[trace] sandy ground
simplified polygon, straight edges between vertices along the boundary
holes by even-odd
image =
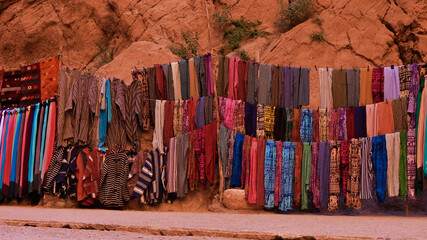
[[[55,238],[61,234],[65,238],[78,238],[83,235],[77,235],[82,231],[86,234],[93,234],[94,238],[106,238],[111,239],[120,238],[165,239],[161,236],[151,236],[130,232],[65,229],[43,228],[37,227],[10,227],[3,224],[11,220],[19,221],[81,223],[90,224],[124,226],[130,226],[136,229],[140,228],[173,229],[193,229],[199,231],[224,232],[257,232],[261,234],[276,234],[282,236],[310,236],[321,238],[340,238],[344,239],[354,237],[358,238],[423,239],[427,236],[427,218],[419,217],[373,216],[321,216],[305,214],[298,215],[294,214],[236,214],[200,213],[153,212],[78,209],[52,209],[33,207],[22,207],[0,206],[0,217],[3,223],[1,227],[1,239],[17,238],[22,239],[31,238]],[[174,234],[170,231],[167,235]],[[197,239],[204,239],[198,236]],[[84,235],[86,239],[89,235]]]

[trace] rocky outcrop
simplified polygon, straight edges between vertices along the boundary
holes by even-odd
[[[165,47],[165,46],[146,41],[141,41],[133,43],[126,49],[122,51],[119,55],[115,57],[113,61],[105,65],[98,69],[96,73],[102,76],[113,76],[126,81],[126,82],[130,82],[132,80],[131,76],[130,71],[136,67],[147,66],[145,67],[154,66],[154,64],[159,64],[176,61],[180,59],[172,53],[169,48]]]
[[[340,1],[316,0],[318,18],[322,19],[323,23],[319,26],[310,19],[286,33],[282,34],[269,45],[261,57],[261,61],[269,63],[298,66],[312,67],[310,74],[310,107],[317,108],[320,102],[319,93],[318,74],[314,67],[337,67],[350,68],[354,67],[396,65],[418,61],[423,61],[427,55],[427,31],[426,16],[421,9],[427,10],[427,4],[422,1],[394,1],[382,0],[378,1],[352,0]],[[325,35],[324,42],[311,41],[310,34],[316,31],[324,31]]]

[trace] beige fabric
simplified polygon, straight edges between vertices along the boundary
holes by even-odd
[[[175,100],[179,100],[178,99],[182,100],[181,86],[180,75],[179,66],[177,62],[173,62],[172,64],[171,62],[172,74],[173,78],[174,92]]]
[[[323,68],[319,68],[319,72],[320,92],[320,108],[331,108],[333,103],[331,102],[333,101],[332,94],[332,69]]]
[[[389,197],[394,197],[399,195],[399,172],[400,150],[400,132],[395,132],[397,133],[386,134],[385,139],[386,137],[387,160],[387,189]]]

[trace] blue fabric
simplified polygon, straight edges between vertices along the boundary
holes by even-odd
[[[16,176],[17,155],[17,154],[19,146],[17,145],[19,144],[20,132],[21,124],[23,115],[21,109],[18,109],[17,114],[17,121],[14,133],[13,140],[12,152],[11,167],[11,171],[9,181],[10,179],[9,188],[9,197],[12,197],[13,195],[14,190],[15,186],[14,187]]]
[[[32,128],[31,139],[29,156],[28,175],[28,182],[32,184],[34,177],[34,169],[36,145],[37,130],[38,122],[38,118],[40,109],[40,105],[38,102],[36,105],[35,103],[35,108],[33,117]],[[28,184],[28,192],[29,192],[31,184]]]
[[[3,176],[5,164],[6,154],[6,146],[7,142],[6,139],[8,134],[9,126],[9,122],[11,119],[12,115],[10,115],[10,111],[7,110],[5,118],[5,132],[1,150],[2,158],[0,176],[0,190],[2,189],[3,185]],[[2,191],[0,191],[0,199],[2,199],[1,195]]]
[[[104,146],[106,139],[107,126],[111,121],[111,98],[110,93],[109,78],[105,83],[105,97],[104,95],[106,105],[105,108],[100,110],[99,125],[99,141],[98,148],[99,148],[104,152],[107,150]]]
[[[48,121],[49,105],[50,104],[47,104],[45,109],[45,113],[43,125],[42,136],[41,142],[40,155],[39,171],[40,173],[42,172],[43,160],[45,144],[46,130]]]
[[[313,110],[309,109],[302,109],[301,118],[301,124],[300,131],[301,141],[304,142],[311,142],[312,140],[312,130],[313,114]]]
[[[380,136],[376,136],[372,138],[372,157],[375,176],[376,185],[377,199],[380,204],[384,203],[385,198],[386,194],[387,178],[387,154],[386,147],[385,134]]]
[[[111,92],[110,81],[111,80],[107,79],[105,87],[105,93],[106,103],[105,101],[107,112],[107,117],[108,123],[111,123],[112,119],[111,110],[112,103],[111,102]]]
[[[270,209],[274,208],[274,197],[275,177],[275,173],[276,151],[276,142],[272,140],[268,140],[266,146],[265,154],[264,169],[264,177],[265,199],[265,208]]]
[[[230,181],[231,188],[237,187],[241,187],[241,182],[242,162],[242,154],[244,142],[244,135],[239,133],[236,133],[236,135],[233,154],[233,161],[232,170],[231,183]]]
[[[279,204],[279,210],[284,211],[292,210],[293,190],[294,166],[295,143],[291,142],[283,142],[282,163],[282,169],[281,190],[281,194]]]

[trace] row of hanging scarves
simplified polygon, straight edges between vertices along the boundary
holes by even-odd
[[[42,181],[43,182],[53,154],[56,129],[56,99],[52,98],[43,102],[21,108],[5,109],[1,111],[0,132],[1,139],[0,150],[1,169],[0,174],[0,198],[2,199],[37,197],[41,192]]]
[[[327,142],[296,142],[267,140],[263,138],[257,138],[235,132],[221,125],[220,130],[220,150],[221,158],[225,160],[223,170],[227,187],[244,189],[248,203],[264,206],[267,210],[277,208],[282,211],[297,210],[305,210],[319,208],[336,211],[340,203],[340,195],[342,195],[346,206],[355,209],[361,209],[361,199],[369,199],[376,198],[379,203],[384,203],[386,197],[403,197],[407,195],[409,182],[407,178],[406,131],[378,136],[339,141],[332,140]],[[313,197],[309,199],[309,191]]]
[[[214,82],[214,84],[215,84],[215,83]]]

